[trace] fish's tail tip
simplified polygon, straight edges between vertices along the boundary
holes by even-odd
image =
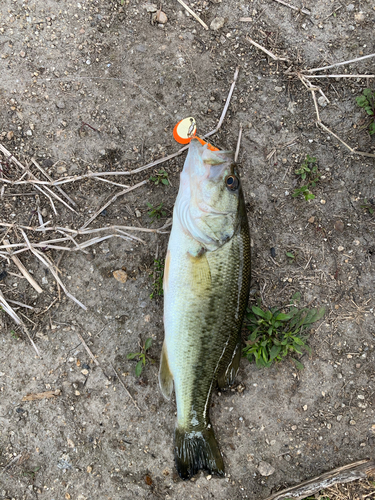
[[[192,478],[199,470],[205,470],[212,474],[224,476],[224,462],[212,428],[210,425],[201,431],[188,432],[183,429],[176,427],[175,432],[175,462],[177,471],[180,477],[185,480]]]

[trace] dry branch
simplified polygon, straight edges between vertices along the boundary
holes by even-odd
[[[295,7],[295,6],[283,1],[284,0],[273,0],[283,5],[288,7],[293,10],[304,13],[304,14],[309,15],[312,13],[309,10],[302,8]]]
[[[22,401],[31,401],[45,399],[53,398],[56,396],[60,395],[61,391],[58,389],[59,390],[52,391],[48,391],[41,393],[36,393],[27,395],[22,398]]]
[[[361,61],[366,59],[375,57],[375,53],[357,58],[350,60],[337,63],[331,65],[318,68],[315,68],[307,70],[308,74],[309,73],[335,68],[335,67],[349,64]]]
[[[8,247],[7,249],[10,255],[10,257],[22,274],[39,294],[43,292],[43,290],[38,284],[18,258],[17,256],[13,255],[12,254]],[[10,244],[9,240],[5,239],[4,240],[5,245],[10,245]]]
[[[266,498],[265,500],[287,500],[285,499],[301,500],[335,484],[345,483],[360,479],[367,478],[368,475],[375,473],[375,460],[365,459],[333,470],[318,476],[293,487],[285,489]]]
[[[288,61],[288,59],[287,58],[283,58],[276,56],[271,52],[267,49],[256,42],[254,40],[247,36],[246,39],[253,45],[264,52],[265,53],[270,57],[275,60],[284,61]]]
[[[207,25],[203,22],[195,12],[182,1],[184,0],[178,0],[178,1],[193,17],[207,30],[209,29]]]
[[[40,354],[25,325],[23,322],[11,307],[7,301],[5,299],[0,289],[0,307],[12,318],[14,322],[20,326],[29,339],[38,356],[40,356]]]
[[[91,218],[80,228],[82,230],[86,228],[96,217],[112,203],[119,197],[131,191],[148,183],[148,179],[143,181],[129,188],[125,189],[121,191],[115,195],[105,204],[98,210],[97,210]]]

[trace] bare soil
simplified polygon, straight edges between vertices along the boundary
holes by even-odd
[[[245,128],[239,158],[252,235],[252,304],[260,298],[265,307],[283,306],[297,290],[302,294],[302,305],[327,307],[325,319],[313,330],[310,342],[312,354],[301,359],[306,369],[298,372],[290,361],[261,370],[243,359],[235,388],[213,395],[211,416],[227,467],[224,480],[199,473],[193,481],[183,482],[176,476],[173,460],[175,405],[164,400],[158,388],[157,371],[163,336],[162,298],[152,298],[154,259],[163,259],[169,234],[133,232],[145,242],[112,238],[86,249],[88,253],[46,249],[45,255],[59,266],[61,279],[71,293],[88,308],[86,312],[60,292],[50,271],[29,251],[18,256],[44,291],[38,295],[12,262],[0,257],[0,289],[6,299],[33,306],[32,310],[13,305],[26,324],[42,356],[38,358],[25,334],[0,310],[0,499],[129,499],[136,498],[191,499],[264,499],[272,492],[347,463],[375,455],[374,309],[375,259],[375,220],[371,210],[375,197],[375,158],[352,154],[336,138],[318,128],[312,96],[296,76],[285,72],[324,66],[375,52],[374,35],[375,8],[372,1],[306,1],[310,16],[269,0],[244,2],[212,0],[188,3],[209,26],[216,17],[224,18],[223,28],[206,30],[175,1],[167,0],[161,7],[168,17],[167,24],[153,23],[144,1],[54,0],[3,0],[0,4],[0,142],[40,179],[44,178],[30,162],[33,157],[53,179],[92,172],[129,171],[178,150],[171,131],[179,119],[194,115],[201,135],[216,127],[237,66],[241,69],[224,125],[212,139],[218,147],[235,149],[240,123]],[[48,199],[31,184],[7,185],[0,200],[0,223],[38,227],[37,209],[50,225],[78,229],[112,196],[123,188],[90,179],[64,185],[65,192],[77,203],[76,214],[56,200],[56,216]],[[147,184],[120,197],[90,224],[90,228],[118,225],[151,228],[161,227],[171,215],[184,159],[184,155],[134,175],[107,178],[132,186],[165,167],[172,186]],[[352,147],[374,155],[375,139],[367,133],[368,118],[354,100],[374,79],[333,79],[316,80],[331,103],[319,109],[322,121]],[[309,202],[291,195],[300,184],[295,172],[307,155],[316,157],[321,177]],[[147,364],[140,378],[134,376],[135,361],[127,360],[127,353],[137,351],[148,336],[154,339],[149,355],[157,362]],[[327,74],[374,74],[374,58],[329,70]],[[11,181],[21,176],[21,171],[0,152],[2,177]],[[150,219],[146,202],[162,206],[167,214],[155,222]],[[250,37],[287,61],[275,61],[250,44]],[[50,398],[23,402],[24,395],[60,390]],[[33,243],[62,235],[25,231]],[[23,243],[21,232],[14,227],[6,234],[11,243]],[[125,284],[114,279],[113,271],[122,269],[128,274]],[[116,378],[112,366],[119,373],[140,411]],[[262,477],[260,462],[268,463],[275,472]],[[95,365],[77,334],[81,334],[100,366]]]

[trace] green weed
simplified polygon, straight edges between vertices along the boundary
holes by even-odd
[[[147,338],[141,350],[141,352],[133,353],[128,353],[126,358],[130,360],[138,357],[138,361],[135,368],[135,374],[138,378],[141,374],[143,369],[146,364],[147,361],[154,362],[154,360],[147,355],[147,352],[150,348],[152,344],[152,338]]]
[[[255,360],[256,364],[260,367],[269,367],[275,361],[280,361],[289,354],[296,354],[301,355],[305,351],[310,352],[310,347],[306,344],[309,335],[307,331],[311,328],[312,324],[322,318],[325,313],[325,308],[317,309],[311,309],[305,308],[299,309],[292,304],[300,300],[300,293],[293,294],[288,313],[281,312],[276,306],[270,309],[265,311],[259,307],[253,306],[247,311],[246,318],[247,327],[250,332],[246,342],[246,346],[243,350],[243,355],[251,362]],[[303,365],[295,358],[291,358],[298,369],[303,369]]]
[[[295,170],[295,173],[300,176],[301,181],[308,182],[303,185],[295,189],[292,195],[293,197],[297,197],[303,195],[306,201],[310,200],[315,198],[315,196],[310,190],[310,188],[314,188],[319,180],[321,175],[318,171],[318,167],[316,164],[317,159],[306,154],[306,157],[299,169]]]
[[[34,480],[37,473],[41,468],[40,465],[33,470],[27,470],[23,471],[22,475],[24,476],[28,476],[29,477],[33,480]]]
[[[154,262],[154,270],[151,276],[154,279],[153,284],[153,290],[151,294],[150,295],[150,299],[152,299],[156,297],[162,297],[163,295],[163,288],[164,266],[164,260],[160,259],[155,259]]]
[[[362,96],[357,96],[356,99],[357,105],[365,110],[366,113],[371,117],[370,122],[368,126],[369,134],[371,135],[375,134],[375,91],[373,91],[369,88],[363,89]]]
[[[163,216],[164,217],[166,216],[166,212],[162,209],[163,205],[163,202],[158,205],[159,206],[154,207],[148,202],[146,202],[148,207],[150,210],[147,212],[149,217],[153,220],[158,219],[159,219]]]
[[[11,330],[11,337],[16,340],[18,340],[19,337],[18,337],[17,333],[13,330]]]
[[[374,215],[375,211],[375,205],[372,199],[368,201],[365,197],[364,202],[360,207],[366,210],[372,215]]]
[[[150,181],[152,182],[156,185],[161,184],[169,186],[168,174],[164,169],[160,169],[155,175],[150,177]]]

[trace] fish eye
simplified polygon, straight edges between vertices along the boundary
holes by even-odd
[[[225,180],[226,187],[231,190],[234,191],[238,189],[239,185],[239,181],[237,177],[233,175],[228,175]]]

